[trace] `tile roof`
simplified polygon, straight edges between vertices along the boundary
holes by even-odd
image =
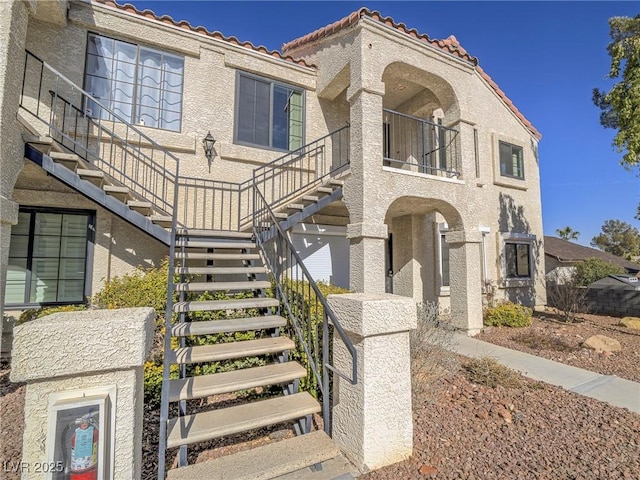
[[[428,35],[419,33],[416,29],[410,29],[403,23],[397,23],[392,17],[384,17],[378,12],[363,7],[344,18],[299,38],[284,44],[281,49],[286,52],[331,35],[358,23],[362,17],[367,17],[393,28],[411,37],[415,38],[442,50],[461,59],[472,63],[478,73],[488,84],[515,115],[539,140],[542,136],[540,133],[526,117],[517,109],[513,103],[491,78],[478,64],[477,58],[472,56],[464,49],[453,35],[444,40],[431,39]]]
[[[592,258],[597,258],[619,266],[633,273],[640,271],[640,265],[617,256],[600,250],[584,246],[555,237],[549,236],[544,236],[544,245],[545,255],[549,255],[556,258],[562,262],[578,262]]]
[[[194,27],[187,20],[175,21],[171,16],[167,15],[159,16],[149,9],[139,10],[133,5],[128,3],[121,4],[113,0],[91,0],[91,2],[116,9],[120,11],[157,21],[167,25],[179,28],[203,35],[212,38],[220,40],[280,59],[299,65],[307,67],[315,67],[301,59],[296,59],[290,56],[285,55],[278,51],[274,50],[269,50],[263,46],[256,46],[252,43],[247,41],[242,42],[233,36],[226,36],[217,30],[212,32],[201,26]]]

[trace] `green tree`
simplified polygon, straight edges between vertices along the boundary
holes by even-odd
[[[607,93],[597,88],[593,90],[593,102],[601,109],[600,122],[606,128],[612,128],[618,131],[612,142],[618,152],[623,154],[621,162],[626,167],[638,166],[640,162],[640,14],[633,18],[627,17],[614,17],[609,20],[611,41],[607,48],[611,61],[610,70],[606,77],[617,81]]]
[[[580,232],[572,229],[570,226],[566,226],[565,228],[556,230],[556,234],[561,238],[568,241],[577,240],[580,235]]]
[[[637,228],[623,221],[611,219],[605,221],[602,227],[602,233],[594,237],[591,242],[592,246],[612,254],[629,259],[640,255],[640,233]]]
[[[587,286],[596,281],[606,277],[609,275],[624,274],[625,270],[621,267],[597,258],[590,258],[576,265],[575,275],[573,279],[576,285],[583,286]]]

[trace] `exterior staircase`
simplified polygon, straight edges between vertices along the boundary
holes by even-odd
[[[330,376],[335,374],[356,383],[356,351],[285,233],[292,226],[315,215],[342,198],[342,176],[348,169],[348,126],[256,169],[253,178],[241,184],[180,177],[178,159],[129,123],[28,51],[18,120],[24,125],[25,157],[68,186],[169,246],[169,271],[161,412],[158,479],[165,479],[166,449],[176,449],[180,468],[169,471],[170,479],[253,479],[336,478],[352,469],[328,436],[330,429]],[[282,423],[292,426],[296,437],[221,459],[187,466],[187,446]],[[353,359],[350,374],[336,371],[331,364],[329,342],[340,338]],[[236,397],[232,406],[203,406],[204,400],[226,395]],[[232,214],[215,202],[229,193],[237,195]],[[80,106],[88,99],[101,108],[97,118],[89,116]],[[314,384],[319,398],[300,390],[302,377]],[[312,431],[314,413],[323,416],[324,431]],[[261,397],[257,400],[245,400],[247,390]],[[289,358],[294,348],[301,357],[300,363]],[[333,462],[325,473],[319,466],[329,461]],[[185,200],[179,212],[178,191]],[[201,193],[210,203],[199,201]]]

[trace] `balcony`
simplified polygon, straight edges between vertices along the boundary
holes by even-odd
[[[458,130],[446,127],[441,124],[388,109],[383,109],[383,165],[395,169],[448,178],[457,178],[461,177],[460,158],[460,138]]]

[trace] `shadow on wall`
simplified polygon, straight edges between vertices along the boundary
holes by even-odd
[[[499,231],[503,233],[532,235],[530,224],[525,215],[523,206],[517,204],[513,198],[509,194],[500,193],[499,198],[500,209],[499,222]],[[536,298],[534,284],[536,271],[532,271],[533,276],[531,285],[526,287],[509,287],[505,289],[505,297],[509,301],[523,305],[532,306],[536,304]],[[536,237],[535,241],[531,241],[531,265],[532,269],[537,265],[541,254],[542,246],[542,238]],[[501,241],[499,253],[497,257],[497,268],[502,272],[504,268],[504,249]]]

